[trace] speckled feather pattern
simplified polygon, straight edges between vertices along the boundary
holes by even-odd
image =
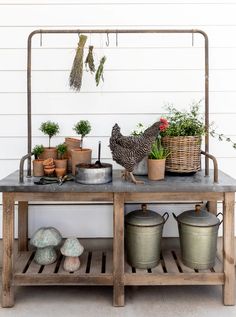
[[[137,164],[146,156],[150,153],[152,143],[154,142],[159,133],[160,122],[155,122],[152,126],[148,128],[144,131],[143,135],[137,136],[123,136],[120,131],[120,127],[116,124],[114,125],[110,139],[110,147],[112,154],[113,160],[125,168],[127,171],[132,172],[136,164]]]

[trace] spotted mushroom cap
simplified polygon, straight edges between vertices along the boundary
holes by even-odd
[[[74,257],[79,256],[83,253],[84,249],[84,247],[82,246],[77,238],[67,238],[64,243],[60,250],[63,255],[68,256]]]
[[[52,227],[41,227],[43,228],[39,228],[34,234],[30,241],[30,244],[38,248],[42,248],[50,246],[57,246],[61,243],[62,237],[60,233],[56,228]]]

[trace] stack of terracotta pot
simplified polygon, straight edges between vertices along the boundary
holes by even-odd
[[[43,161],[44,173],[45,175],[49,176],[53,174],[55,170],[55,166],[53,158],[49,158]]]
[[[69,172],[72,172],[73,175],[75,175],[76,167],[76,165],[80,163],[84,163],[91,164],[92,151],[91,149],[83,148],[80,147],[80,140],[75,138],[67,138],[66,137],[65,142],[67,146],[68,169]]]

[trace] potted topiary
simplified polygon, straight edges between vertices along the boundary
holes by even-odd
[[[161,143],[161,138],[158,137],[154,143],[152,145],[151,151],[148,157],[148,178],[151,180],[160,180],[164,179],[165,171],[165,166],[166,158],[170,155],[170,151],[164,148]]]
[[[56,147],[58,155],[57,154],[58,159],[54,160],[56,169],[55,170],[57,175],[62,176],[64,176],[66,174],[67,170],[67,159],[65,159],[65,157],[67,150],[67,145],[65,143],[61,143],[63,144],[60,144]]]
[[[43,145],[37,145],[33,148],[32,152],[35,158],[33,161],[33,176],[37,177],[41,177],[44,176],[44,170],[43,163],[43,159],[38,158],[43,154],[44,150],[44,149]]]
[[[49,146],[45,148],[43,154],[39,157],[43,159],[51,158],[56,159],[57,157],[57,151],[56,147],[51,147],[51,138],[59,133],[59,125],[56,123],[51,121],[47,121],[42,123],[39,129],[42,132],[49,137],[49,142],[48,144]]]
[[[73,128],[76,133],[81,136],[80,145],[80,147],[79,148],[75,148],[71,150],[72,160],[72,174],[75,175],[75,168],[77,164],[82,163],[86,163],[90,164],[91,162],[91,158],[92,150],[87,148],[83,148],[83,141],[85,136],[90,133],[91,129],[91,125],[90,125],[89,121],[85,120],[81,120],[74,125],[74,128]]]

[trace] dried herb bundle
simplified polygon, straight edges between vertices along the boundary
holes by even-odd
[[[94,73],[96,69],[95,68],[94,62],[93,51],[93,46],[89,46],[89,51],[87,56],[85,62],[86,67],[88,67],[91,73]]]
[[[69,83],[71,88],[72,88],[78,91],[80,90],[82,84],[83,68],[83,58],[84,48],[87,38],[88,37],[84,35],[80,35],[77,49],[70,75]]]
[[[100,61],[97,71],[95,75],[96,86],[98,86],[100,82],[101,78],[104,82],[103,72],[104,74],[104,64],[106,60],[106,58],[107,57],[103,56]]]

